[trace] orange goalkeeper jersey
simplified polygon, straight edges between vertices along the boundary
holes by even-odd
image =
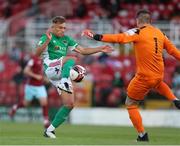
[[[140,28],[131,29],[126,32],[118,34],[103,34],[102,41],[106,42],[119,43],[126,43],[133,42],[135,53],[137,69],[137,74],[145,77],[156,78],[163,78],[164,72],[164,64],[162,54],[163,56],[163,49],[166,49],[169,54],[173,56],[177,59],[180,60],[180,52],[171,42],[159,29],[151,25],[146,25]]]

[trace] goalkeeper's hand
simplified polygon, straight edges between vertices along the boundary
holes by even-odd
[[[101,41],[103,37],[104,36],[100,34],[96,34],[92,31],[88,29],[86,29],[82,31],[81,36],[85,36],[89,38],[93,39],[97,41]]]
[[[82,31],[81,36],[85,36],[89,38],[93,39],[95,33],[92,31],[88,29],[86,29]]]

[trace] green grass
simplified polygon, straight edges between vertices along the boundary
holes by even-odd
[[[57,138],[55,139],[50,139],[42,137],[43,129],[42,124],[38,123],[25,123],[5,122],[0,122],[0,145],[142,145],[140,144],[147,145],[180,145],[180,129],[176,128],[146,128],[149,134],[150,142],[148,143],[139,143],[135,142],[136,136],[137,136],[135,130],[131,127],[106,126],[95,126],[79,125],[75,125],[65,124],[61,126],[56,130],[56,134]]]

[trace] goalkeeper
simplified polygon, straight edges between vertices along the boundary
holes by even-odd
[[[180,60],[180,52],[162,32],[157,28],[151,25],[151,13],[145,10],[141,10],[137,13],[136,20],[137,24],[137,28],[131,29],[126,32],[118,34],[96,34],[89,30],[83,30],[82,34],[95,40],[99,41],[115,43],[121,43],[123,44],[132,42],[134,46],[137,67],[137,71],[135,77],[131,81],[127,89],[127,93],[126,104],[129,115],[132,122],[138,133],[137,141],[149,141],[148,135],[144,128],[141,116],[139,112],[138,105],[140,101],[144,100],[144,96],[148,93],[148,91],[152,88],[156,89],[159,93],[174,103],[177,108],[180,109],[180,100],[177,99],[163,80],[164,74],[164,68],[163,57],[162,53],[165,48],[167,52],[178,60]]]

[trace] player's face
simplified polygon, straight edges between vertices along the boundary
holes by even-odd
[[[53,24],[52,26],[52,30],[53,34],[59,37],[65,36],[64,35],[64,33],[66,29],[66,23],[61,23],[63,24],[58,23],[57,24]]]

